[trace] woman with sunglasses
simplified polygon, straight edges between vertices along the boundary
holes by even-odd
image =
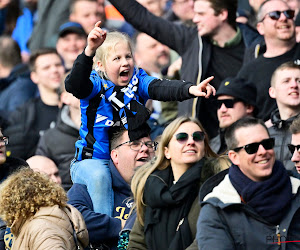
[[[199,214],[200,208],[197,198],[201,182],[201,171],[208,158],[216,158],[216,155],[209,146],[207,135],[199,121],[193,118],[179,117],[167,126],[162,135],[158,148],[157,157],[151,162],[138,169],[132,180],[132,190],[136,204],[137,218],[130,234],[128,249],[151,249],[153,250],[170,249],[174,250],[185,249],[192,245],[195,238],[196,228],[196,222]]]

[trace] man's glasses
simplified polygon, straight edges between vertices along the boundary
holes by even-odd
[[[269,16],[272,20],[279,20],[281,15],[281,13],[283,13],[287,19],[293,19],[295,14],[295,11],[293,10],[286,10],[284,11],[273,11],[268,13],[262,18],[260,22],[261,22],[267,17],[265,16]]]
[[[8,145],[8,139],[10,138],[6,137],[0,137],[0,143],[6,145]]]
[[[195,132],[191,135],[193,139],[195,142],[199,142],[204,140],[205,136],[204,132],[200,131],[197,131]],[[182,132],[175,135],[177,141],[181,143],[185,143],[188,139],[189,138],[189,134],[185,133],[186,132]]]
[[[300,147],[300,145],[298,145],[288,144],[288,148],[292,155],[293,155],[295,151],[296,149],[299,153]]]
[[[255,143],[251,143],[241,147],[234,148],[233,151],[237,152],[241,150],[243,148],[245,149],[246,153],[251,154],[253,154],[257,152],[260,145],[262,145],[263,146],[265,150],[269,150],[273,148],[275,144],[275,139],[273,138],[267,138],[269,139],[265,139],[260,142]]]
[[[119,147],[128,143],[131,149],[135,151],[140,151],[140,150],[144,144],[149,150],[151,150],[155,151],[157,148],[158,143],[155,141],[146,141],[146,142],[135,140],[137,141],[127,141],[123,143],[122,143],[115,147],[116,150]]]
[[[220,109],[223,103],[226,107],[227,108],[233,108],[235,103],[238,102],[242,101],[239,99],[225,99],[223,100],[215,100],[215,102],[218,110],[219,109]]]

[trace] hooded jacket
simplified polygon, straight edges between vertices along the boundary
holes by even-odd
[[[204,183],[200,191],[200,199],[202,207],[200,215],[198,219],[197,228],[197,240],[199,249],[223,249],[221,250],[237,249],[299,249],[300,245],[299,241],[300,239],[299,231],[300,229],[300,195],[299,191],[300,181],[294,177],[290,177],[292,185],[292,192],[294,196],[291,202],[290,208],[288,212],[281,221],[279,225],[272,225],[254,211],[255,210],[246,204],[242,203],[240,196],[231,183],[228,174],[228,170],[225,170],[214,176]],[[299,242],[284,242],[286,241],[297,241]]]
[[[53,249],[64,249],[68,250],[77,249],[73,233],[73,228],[70,221],[72,221],[77,238],[81,250],[88,245],[88,232],[81,214],[73,207],[68,204],[66,208],[61,208],[57,205],[50,207],[41,207],[34,216],[26,220],[19,220],[14,222],[11,228],[11,231],[15,237],[12,246],[12,250],[29,249],[33,250],[38,249],[42,250]]]

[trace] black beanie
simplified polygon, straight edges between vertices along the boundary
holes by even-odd
[[[234,78],[230,77],[222,81],[216,93],[216,97],[220,96],[221,95],[227,95],[232,96],[241,100],[246,104],[252,105],[252,106],[256,107],[256,95],[257,91],[256,90],[256,86],[251,82],[244,80],[246,79]]]

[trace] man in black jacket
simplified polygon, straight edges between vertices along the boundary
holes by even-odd
[[[50,126],[54,127],[59,109],[59,98],[57,90],[63,82],[64,70],[61,58],[55,49],[51,49],[45,48],[32,52],[30,58],[31,78],[34,83],[37,84],[40,96],[38,98],[32,99],[23,106],[16,110],[11,116],[9,120],[9,124],[7,128],[4,132],[10,137],[10,143],[7,148],[10,152],[12,156],[19,157],[25,160],[34,155],[39,138]]]
[[[175,51],[182,57],[181,79],[192,82],[197,83],[212,75],[215,77],[211,84],[217,89],[221,81],[227,77],[235,76],[241,68],[242,64],[245,46],[243,40],[240,30],[236,28],[236,18],[237,0],[196,0],[194,3],[194,9],[195,15],[193,20],[197,27],[188,27],[184,25],[178,25],[155,16],[149,12],[142,6],[133,0],[111,0],[111,2],[125,18],[129,22],[137,29],[146,33]],[[216,136],[218,129],[218,123],[216,115],[216,110],[212,105],[212,98],[209,100],[204,100],[200,99],[193,99],[179,103],[179,115],[188,115],[195,114],[199,119],[207,131],[210,137]]]
[[[221,84],[216,94],[217,99],[216,101],[218,121],[219,121],[219,127],[220,127],[218,135],[210,140],[210,145],[214,152],[220,154],[226,152],[227,148],[224,136],[227,128],[237,120],[247,116],[254,116],[255,110],[255,105],[256,89],[254,83],[240,81],[239,79],[233,78],[226,78]]]

